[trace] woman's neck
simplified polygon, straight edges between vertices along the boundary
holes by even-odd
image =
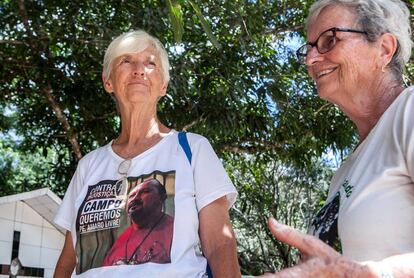
[[[368,92],[366,92],[369,99],[365,103],[364,107],[361,107],[360,111],[356,111],[359,113],[347,114],[354,123],[356,125],[361,142],[367,137],[370,132],[375,126],[381,117],[388,108],[404,89],[403,87],[398,84],[388,83],[388,85],[384,85],[376,87],[376,93],[369,96]]]
[[[114,140],[112,146],[114,151],[123,158],[131,158],[145,151],[153,146],[157,143],[170,132],[170,129],[165,126],[158,120],[156,112],[156,107],[152,108],[143,107],[139,109],[121,109],[121,132],[118,138]]]

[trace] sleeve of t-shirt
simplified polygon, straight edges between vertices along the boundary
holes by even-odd
[[[75,206],[75,202],[77,197],[79,193],[77,188],[80,188],[82,184],[82,178],[80,166],[82,159],[79,163],[77,168],[72,178],[64,197],[62,202],[55,216],[54,221],[56,224],[69,231],[71,230],[72,224],[76,215]]]
[[[414,119],[413,115],[414,107],[414,87],[412,87],[408,90],[410,90],[407,101],[404,101],[403,106],[403,113],[402,118],[399,123],[403,125],[402,130],[403,130],[402,135],[402,140],[403,140],[402,144],[405,157],[407,165],[408,171],[411,177],[411,179],[414,183]]]
[[[207,205],[223,196],[227,197],[229,208],[233,205],[237,197],[237,193],[236,189],[225,171],[223,166],[207,139],[198,135],[192,135],[199,138],[191,138],[196,140],[189,139],[192,151],[192,162],[191,162],[193,170],[196,195],[196,203],[198,211]]]

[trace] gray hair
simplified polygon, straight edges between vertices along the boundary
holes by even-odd
[[[410,14],[408,9],[402,1],[398,0],[319,0],[312,5],[310,9],[306,24],[307,29],[312,23],[324,8],[334,5],[339,5],[351,8],[355,10],[359,27],[368,33],[367,40],[371,42],[376,41],[378,37],[385,33],[392,33],[396,38],[398,43],[398,47],[389,65],[392,72],[399,81],[402,81],[402,75],[405,69],[405,65],[409,60],[411,56],[412,43],[411,38],[411,30],[409,18]]]
[[[105,53],[103,65],[103,74],[105,78],[109,78],[112,68],[112,64],[113,60],[122,55],[128,53],[138,53],[144,50],[148,47],[153,47],[156,51],[160,58],[164,81],[168,82],[170,78],[169,71],[170,66],[167,53],[164,47],[158,39],[150,35],[146,32],[142,30],[137,30],[121,34],[112,41],[108,47]]]

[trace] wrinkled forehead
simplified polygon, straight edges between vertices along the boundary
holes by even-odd
[[[127,37],[122,40],[118,45],[115,50],[113,54],[114,59],[127,54],[144,52],[142,51],[147,50],[153,53],[155,57],[159,57],[159,54],[156,49],[156,46],[148,40],[142,39],[143,40],[138,40],[132,37]]]

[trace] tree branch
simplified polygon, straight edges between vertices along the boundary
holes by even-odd
[[[297,32],[304,28],[302,25],[299,25],[295,26],[291,26],[287,28],[283,27],[279,27],[267,30],[262,33],[263,36],[274,35],[278,35],[289,32]]]
[[[80,146],[77,140],[77,135],[73,132],[68,120],[64,114],[60,106],[53,93],[53,89],[50,83],[47,83],[46,87],[42,87],[41,91],[46,97],[54,112],[58,120],[62,125],[66,133],[71,146],[77,160],[79,161],[82,157]],[[22,18],[26,31],[30,38],[33,37],[30,31],[29,21],[29,17],[23,0],[16,0],[19,10],[20,15]],[[49,57],[48,45],[48,41],[47,36],[43,30],[39,30],[39,34],[44,34],[43,38],[46,38],[46,40],[41,40],[34,43],[35,40],[33,40],[33,46],[39,53],[40,56],[42,51],[46,51],[46,56]],[[40,80],[39,84],[45,84],[44,80]]]
[[[184,126],[182,128],[183,131],[186,131],[197,124],[204,120],[203,116],[202,114],[199,118]]]
[[[58,120],[62,125],[64,129],[65,130],[73,151],[78,161],[82,158],[82,155],[79,144],[78,145],[77,137],[76,133],[72,132],[70,125],[60,106],[54,97],[52,88],[50,84],[48,84],[46,88],[42,88],[42,92],[46,97],[54,112],[58,119]]]
[[[27,11],[25,7],[24,0],[16,0],[16,1],[18,5],[20,16],[22,17],[23,23],[25,27],[27,33],[28,32],[29,34],[29,23]]]
[[[0,40],[0,44],[9,44],[16,45],[20,45],[25,44],[21,41],[11,40]]]
[[[263,143],[263,142],[259,145],[255,142],[257,144],[247,146],[243,146],[239,144],[236,145],[228,144],[221,145],[221,149],[227,151],[235,153],[242,153],[253,154],[259,152],[261,152],[267,150],[276,150],[281,148],[281,144],[277,143],[278,144],[272,143]]]

